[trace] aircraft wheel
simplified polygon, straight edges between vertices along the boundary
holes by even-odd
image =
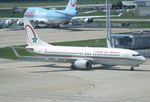
[[[92,63],[93,62],[89,61],[86,66],[87,66],[86,70],[91,70],[92,68]]]
[[[74,65],[72,63],[71,68],[71,70],[75,70],[76,69]]]
[[[133,71],[134,71],[134,67],[131,67],[130,70]]]

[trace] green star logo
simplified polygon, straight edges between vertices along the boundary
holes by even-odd
[[[37,39],[38,40],[35,36],[34,38],[32,38],[33,43],[37,43]]]

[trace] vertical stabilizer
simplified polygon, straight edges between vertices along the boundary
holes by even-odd
[[[69,0],[67,7],[65,9],[66,12],[74,13],[75,15],[76,12],[77,0]]]
[[[48,46],[50,45],[40,39],[36,32],[28,20],[24,19],[24,27],[26,34],[27,42],[29,46],[44,46],[42,45],[46,46]]]

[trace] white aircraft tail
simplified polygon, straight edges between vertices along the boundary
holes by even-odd
[[[66,12],[74,13],[75,12],[76,13],[77,0],[69,0],[67,7],[65,9]]]
[[[24,19],[24,26],[26,34],[27,42],[29,46],[51,46],[51,45],[41,40],[34,29],[31,24],[28,20]]]

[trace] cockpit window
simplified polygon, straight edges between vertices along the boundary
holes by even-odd
[[[141,54],[134,54],[131,56],[141,56]]]

